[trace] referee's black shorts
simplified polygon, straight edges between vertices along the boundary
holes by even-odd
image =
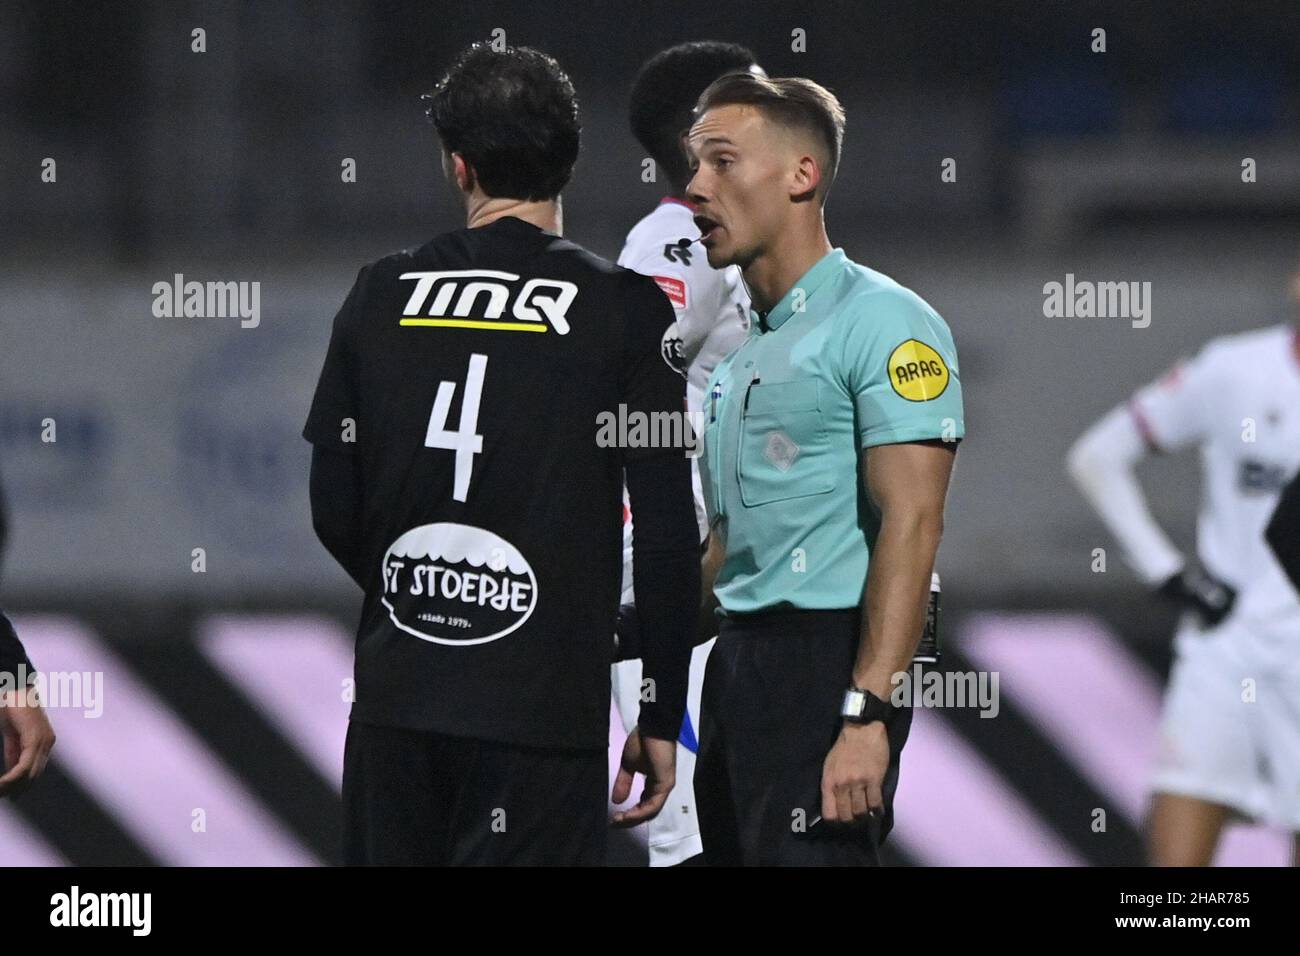
[[[344,861],[346,865],[604,865],[608,825],[608,764],[606,752],[533,748],[351,721],[347,732],[343,779],[344,825]]]
[[[879,847],[892,828],[900,756],[910,728],[912,708],[902,708],[888,729],[891,757],[883,788],[885,813],[856,828],[800,827],[822,814],[820,788],[824,761],[841,730],[840,710],[860,641],[860,611],[773,612],[722,618],[719,637],[709,657],[703,686],[700,735],[693,785],[706,865],[879,865]]]

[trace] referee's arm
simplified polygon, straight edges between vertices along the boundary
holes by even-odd
[[[956,443],[931,440],[872,446],[863,452],[862,468],[870,497],[881,512],[880,527],[870,559],[862,606],[862,631],[852,678],[853,685],[887,702],[893,690],[893,674],[907,671],[923,631],[931,577],[942,533],[945,499],[955,456]],[[822,783],[822,817],[830,821],[852,822],[884,807],[883,784],[890,760],[890,747],[885,725],[878,721],[863,725],[845,724],[824,765]]]
[[[930,590],[930,581],[943,529],[944,506],[956,450],[955,443],[936,440],[875,446],[863,452],[863,467],[870,495],[882,514],[880,528],[870,562],[863,602],[863,631],[853,674],[854,685],[887,700],[894,689],[893,675],[908,669],[923,631]]]

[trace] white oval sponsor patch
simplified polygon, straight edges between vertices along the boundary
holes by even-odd
[[[687,376],[687,364],[684,353],[684,344],[678,323],[674,320],[665,331],[661,339],[661,354],[667,364],[676,372],[684,376]]]
[[[498,640],[519,628],[533,612],[537,598],[537,583],[532,568],[522,554],[508,541],[485,529],[454,523],[435,523],[410,529],[393,542],[383,558],[384,592],[382,600],[395,626],[417,638],[445,645],[474,645]]]

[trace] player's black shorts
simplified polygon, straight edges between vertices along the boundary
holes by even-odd
[[[901,709],[888,728],[891,758],[883,787],[885,814],[854,829],[833,830],[825,825],[805,826],[821,814],[820,784],[824,762],[842,727],[840,711],[860,640],[858,611],[793,611],[724,618],[707,666],[703,687],[699,747],[694,782],[704,857],[707,865],[878,865],[880,844],[893,826],[892,804],[899,776],[899,759],[910,728],[911,708]]]
[[[603,865],[608,825],[608,764],[606,752],[531,748],[405,729],[352,722],[348,730],[343,773],[344,829],[344,863],[352,865]]]

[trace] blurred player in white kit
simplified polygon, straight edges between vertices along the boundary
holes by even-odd
[[[1098,421],[1074,445],[1067,456],[1069,473],[1122,546],[1128,561],[1147,585],[1186,607],[1175,640],[1175,659],[1164,701],[1148,832],[1149,860],[1155,865],[1202,866],[1211,864],[1224,823],[1236,815],[1291,832],[1295,860],[1300,858],[1300,597],[1264,540],[1264,532],[1283,488],[1300,467],[1300,275],[1297,271],[1289,290],[1297,311],[1294,323],[1218,337]],[[1172,452],[1194,447],[1200,451],[1202,482],[1195,560],[1184,558],[1152,519],[1133,469],[1146,452]]]
[[[716,365],[742,342],[748,331],[749,299],[737,266],[715,271],[707,261],[684,189],[691,176],[681,137],[691,124],[693,106],[704,89],[721,75],[747,71],[763,74],[750,51],[734,44],[704,41],[681,44],[660,52],[643,65],[633,86],[629,118],[632,130],[669,186],[669,192],[629,233],[617,264],[654,278],[676,309],[676,335],[664,340],[665,353],[686,373],[688,410],[697,416],[703,412],[705,384]],[[701,850],[693,787],[697,727],[705,663],[714,641],[697,645],[692,658],[686,716],[678,743],[676,785],[661,813],[648,824],[650,866],[698,864]],[[626,729],[630,731],[637,717],[641,689],[641,661],[623,660],[613,666],[613,696]],[[632,522],[625,509],[623,604],[632,605]],[[708,535],[699,472],[693,461],[693,481],[701,541]],[[615,788],[614,797],[626,799],[633,777],[626,770],[620,776],[627,789]]]

